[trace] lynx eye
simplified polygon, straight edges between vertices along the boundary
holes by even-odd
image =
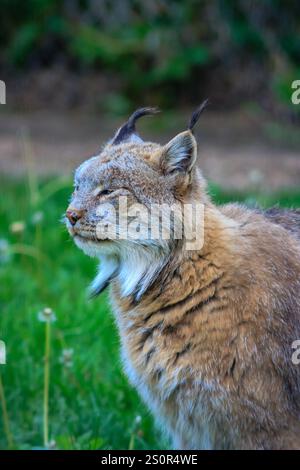
[[[74,184],[73,193],[72,192],[72,197],[76,195],[75,194],[79,189],[79,184]]]
[[[94,196],[96,197],[108,195],[114,192],[113,190],[105,189],[107,188],[98,187],[94,192]]]
[[[101,191],[100,191],[98,195],[107,195],[112,193],[113,192],[112,190],[104,189]]]

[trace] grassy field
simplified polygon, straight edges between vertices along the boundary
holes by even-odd
[[[123,375],[118,352],[118,338],[112,315],[109,310],[105,293],[95,300],[87,301],[86,288],[95,274],[96,262],[82,254],[71,242],[63,226],[59,221],[66,207],[71,188],[71,182],[61,179],[53,179],[40,182],[32,178],[23,181],[1,180],[0,219],[0,340],[5,341],[7,350],[7,365],[0,365],[0,448],[5,449],[9,447],[20,449],[45,448],[46,441],[60,449],[159,449],[167,445],[155,429],[151,417]],[[300,207],[300,192],[286,192],[262,195],[225,193],[215,186],[210,191],[217,202],[244,200],[249,204],[259,203],[265,207],[278,203],[284,206]],[[45,307],[52,308],[57,321],[49,323],[42,322],[40,313]]]

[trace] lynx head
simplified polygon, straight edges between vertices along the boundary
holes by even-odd
[[[92,294],[99,294],[113,278],[118,276],[123,296],[132,295],[139,299],[168,260],[170,254],[178,242],[171,228],[169,237],[164,237],[163,228],[158,230],[157,236],[153,238],[150,226],[156,220],[160,226],[164,211],[171,207],[181,208],[183,203],[205,197],[202,178],[195,165],[197,154],[197,145],[192,130],[206,104],[205,101],[193,114],[187,130],[178,134],[165,145],[142,141],[135,129],[135,122],[142,116],[153,114],[157,112],[154,108],[142,108],[135,111],[125,124],[120,127],[112,139],[105,145],[100,154],[83,162],[75,172],[74,190],[66,215],[66,225],[77,246],[87,254],[100,259],[100,271],[92,286]],[[176,216],[174,211],[170,226],[174,229]],[[153,211],[157,215],[159,211],[158,219],[153,219]]]

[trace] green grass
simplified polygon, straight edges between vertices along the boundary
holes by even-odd
[[[87,300],[86,289],[96,272],[96,262],[83,254],[73,245],[59,220],[66,207],[71,188],[71,181],[53,180],[38,182],[34,180],[29,181],[0,180],[2,194],[0,210],[0,239],[9,241],[9,251],[6,257],[0,249],[0,340],[5,341],[7,349],[7,365],[0,365],[0,448],[5,449],[10,446],[19,449],[44,448],[44,428],[43,415],[45,411],[44,390],[45,324],[38,320],[38,312],[45,307],[52,307],[57,319],[51,325],[51,337],[49,404],[49,440],[55,440],[57,447],[63,449],[127,449],[131,447],[138,449],[158,449],[166,446],[158,432],[154,428],[151,416],[125,378],[120,364],[118,336],[105,294],[92,301]],[[300,206],[300,192],[285,191],[278,194],[264,194],[254,199],[253,194],[227,193],[213,186],[211,191],[216,201],[245,200],[252,204],[256,200],[263,205],[281,204],[285,206]],[[60,361],[64,349],[74,349],[71,367]],[[23,232],[12,233],[11,224],[17,221],[22,221],[26,224]],[[33,220],[37,211],[43,211],[43,220],[37,223]],[[3,420],[3,396],[1,385],[5,395],[7,417]]]

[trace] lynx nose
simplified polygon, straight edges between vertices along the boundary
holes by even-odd
[[[73,227],[79,219],[83,216],[84,211],[73,208],[69,208],[66,212],[66,216],[71,224]]]

